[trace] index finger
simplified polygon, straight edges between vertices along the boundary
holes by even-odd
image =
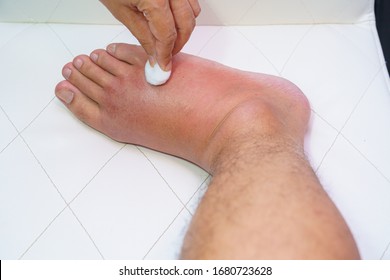
[[[195,21],[196,16],[194,11],[189,1],[187,0],[170,0],[171,10],[174,16],[177,33],[177,37],[174,45],[173,54],[177,54],[183,47],[189,39],[194,29],[196,24],[196,19]]]
[[[138,7],[140,11],[144,13],[144,15],[148,22],[151,31],[156,40],[155,44],[156,48],[155,58],[162,69],[167,71],[171,70],[171,65],[172,53],[173,49],[177,36],[174,18],[172,14],[168,0],[154,0],[150,1],[146,1]]]

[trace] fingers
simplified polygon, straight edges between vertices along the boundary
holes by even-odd
[[[129,8],[125,7],[121,13],[121,22],[125,24],[125,25],[130,31],[138,40],[146,52],[150,57],[156,57],[155,37],[151,30],[148,22],[145,17],[143,13],[136,8]]]
[[[116,18],[126,26],[129,30],[138,40],[149,56],[155,56],[155,38],[150,29],[149,24],[144,15],[142,11],[138,8],[137,3],[143,1],[134,1],[130,0],[126,1],[100,0]]]
[[[195,17],[198,17],[201,11],[201,8],[199,3],[198,0],[188,0],[189,4],[190,4],[193,11]]]
[[[172,56],[180,51],[188,40],[195,26],[195,19],[199,14],[201,10],[198,0],[130,0],[122,1],[100,0],[111,12],[115,17],[125,25],[138,40],[148,55],[152,66],[157,62],[163,70],[170,71],[172,66],[171,64]]]
[[[177,33],[177,38],[174,47],[173,51],[173,55],[177,54],[183,47],[189,39],[195,27],[196,23],[195,19],[196,17],[195,12],[191,4],[188,0],[170,0],[170,4],[173,15],[175,20]],[[199,7],[195,7],[196,11],[201,8],[198,6]],[[196,6],[194,2],[193,5]],[[196,2],[198,1],[193,1]]]
[[[171,66],[172,52],[176,41],[177,35],[174,17],[171,10],[168,0],[154,0],[152,1],[144,1],[139,4],[138,9],[142,12],[146,19],[148,23],[150,30],[153,35],[155,39],[155,52],[152,56],[155,58],[162,69],[167,71],[171,70]],[[148,51],[146,52],[150,55]]]

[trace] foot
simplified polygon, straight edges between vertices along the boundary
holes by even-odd
[[[291,140],[298,147],[303,147],[303,140],[310,111],[307,100],[298,88],[282,78],[236,70],[211,61],[185,54],[180,54],[174,57],[172,75],[167,84],[157,87],[149,85],[145,80],[143,68],[148,57],[141,47],[124,44],[111,44],[104,50],[95,50],[90,56],[82,55],[76,57],[72,62],[65,65],[62,72],[66,80],[59,83],[56,88],[56,94],[73,114],[88,125],[118,141],[140,145],[187,159],[212,173],[219,155],[232,143],[243,141],[249,137],[274,137]]]

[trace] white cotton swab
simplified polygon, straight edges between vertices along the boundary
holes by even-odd
[[[169,79],[171,75],[171,71],[163,71],[157,63],[152,67],[149,61],[149,59],[146,63],[145,68],[145,73],[146,81],[150,84],[156,86],[162,85],[166,83]]]

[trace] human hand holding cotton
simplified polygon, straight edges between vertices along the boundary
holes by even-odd
[[[153,0],[100,0],[118,20],[122,22],[138,40],[140,42],[148,56],[153,58],[157,63],[153,68],[150,64],[145,66],[145,73],[148,83],[155,85],[160,85],[165,83],[170,77],[170,71],[161,70],[171,70],[173,56],[180,52],[180,51],[188,40],[196,25],[196,20],[201,10],[198,0],[163,0],[159,1]]]

